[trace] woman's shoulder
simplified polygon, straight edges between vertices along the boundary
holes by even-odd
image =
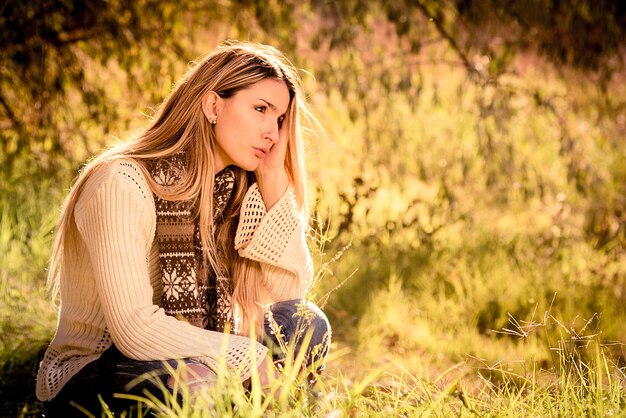
[[[138,162],[129,158],[117,158],[111,160],[98,163],[95,167],[90,168],[80,192],[80,200],[87,201],[96,193],[103,188],[109,188],[120,185],[122,190],[144,200],[152,205],[153,199],[151,190],[142,168]]]

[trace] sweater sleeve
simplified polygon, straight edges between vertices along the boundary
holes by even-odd
[[[138,360],[158,360],[188,358],[196,358],[217,371],[221,360],[244,380],[250,376],[252,368],[260,363],[268,351],[262,345],[248,338],[205,330],[166,315],[163,309],[153,304],[148,268],[147,256],[153,237],[156,220],[152,196],[142,175],[136,167],[119,164],[88,193],[81,194],[76,206],[75,221],[92,262],[94,279],[109,333],[118,349],[128,357]]]
[[[285,193],[271,209],[267,211],[256,183],[250,187],[245,196],[240,215],[239,223],[235,239],[235,248],[241,256],[259,262],[262,269],[264,284],[271,302],[301,298],[305,296],[313,276],[313,265],[310,253],[306,242],[305,231],[306,226],[298,209],[294,191],[290,186]]]

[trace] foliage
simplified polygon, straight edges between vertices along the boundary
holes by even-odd
[[[58,206],[66,191],[58,183],[67,183],[69,179],[62,180],[21,161],[11,176],[0,170],[0,247],[0,257],[0,416],[15,417],[29,410],[29,405],[37,405],[34,394],[34,375],[42,349],[53,336],[56,315],[46,291],[45,280],[45,268],[50,255],[51,233],[59,216]],[[30,410],[37,411],[37,406],[31,406]]]
[[[0,38],[3,46],[1,54],[2,68],[0,76],[3,129],[2,153],[9,162],[16,156],[32,153],[68,157],[81,138],[87,147],[88,138],[85,126],[91,121],[102,125],[102,132],[106,133],[115,118],[119,118],[118,108],[102,99],[109,95],[106,80],[99,80],[90,73],[94,67],[112,62],[128,75],[129,84],[146,87],[169,69],[151,67],[152,71],[135,78],[145,61],[145,50],[155,65],[171,51],[178,52],[181,57],[184,47],[179,40],[182,22],[174,5],[150,1],[135,2],[79,1],[40,1],[34,2],[6,1],[2,7]],[[162,25],[171,18],[175,25]]]
[[[459,13],[474,29],[479,28],[484,29],[484,25],[492,27],[483,34],[483,42],[494,44],[494,40],[488,41],[489,36],[497,36],[497,41],[502,42],[505,48],[521,49],[529,48],[536,49],[558,64],[570,65],[589,70],[599,71],[606,76],[623,67],[624,39],[626,24],[626,8],[623,2],[605,1],[550,1],[536,0],[531,2],[523,1],[495,1],[457,0],[455,5]],[[507,30],[502,30],[505,25]]]
[[[208,48],[194,49],[198,33],[204,36],[206,28],[218,38],[232,36],[279,44],[282,49],[292,53],[309,44],[318,52],[339,51],[351,64],[347,67],[339,61],[340,68],[317,68],[321,80],[331,86],[350,82],[332,79],[337,71],[349,74],[375,70],[386,92],[400,89],[408,93],[419,88],[419,69],[413,58],[431,44],[444,40],[467,71],[481,77],[496,77],[506,69],[514,55],[532,47],[544,53],[553,61],[601,73],[602,85],[606,88],[614,72],[621,70],[626,13],[622,4],[607,1],[559,2],[552,8],[549,1],[537,1],[534,7],[526,7],[524,2],[503,2],[496,0],[441,2],[432,0],[389,2],[363,0],[328,2],[186,0],[182,1],[47,1],[27,2],[8,0],[2,4],[0,18],[1,25],[0,118],[3,128],[1,149],[6,167],[17,155],[46,154],[81,160],[95,149],[90,142],[109,133],[129,128],[127,117],[129,93],[135,96],[135,102],[159,103],[174,80],[170,75],[180,69],[173,63],[191,59]],[[357,43],[361,32],[375,32],[378,24],[395,27],[395,36],[386,38],[388,45],[362,63],[349,52]],[[367,86],[362,77],[349,77],[360,84],[349,89],[361,100],[367,100]],[[371,66],[373,60],[388,63],[382,70]],[[388,55],[396,50],[398,57],[390,62]],[[108,73],[110,77],[95,77],[94,73]],[[297,23],[309,20],[314,15],[312,24]],[[384,53],[387,59],[378,59]]]

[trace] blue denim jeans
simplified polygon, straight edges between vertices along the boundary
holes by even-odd
[[[319,307],[309,301],[301,300],[290,300],[273,304],[265,319],[264,327],[266,336],[264,343],[269,349],[275,363],[283,363],[288,356],[297,357],[301,350],[305,350],[303,366],[313,367],[314,371],[321,372],[324,367],[324,361],[329,351],[331,335],[331,329],[326,317]],[[306,347],[302,346],[306,343]]]
[[[65,418],[78,417],[85,418],[85,414],[71,404],[77,404],[99,417],[102,409],[98,394],[112,412],[119,413],[137,409],[137,402],[114,397],[115,392],[145,397],[145,389],[164,403],[165,395],[164,391],[169,374],[162,361],[139,361],[130,359],[120,353],[116,347],[112,346],[104,352],[99,359],[87,365],[68,382],[54,399],[43,403],[45,418]],[[319,373],[324,367],[323,363],[329,349],[331,332],[327,318],[319,308],[312,303],[299,300],[292,300],[273,304],[265,322],[266,337],[263,342],[269,348],[274,361],[279,364],[285,361],[286,356],[285,349],[292,345],[297,353],[302,349],[304,343],[308,342],[306,347],[305,366],[311,366]],[[139,383],[131,385],[132,380],[149,373],[152,378],[142,379]],[[178,360],[168,360],[169,365],[174,369],[178,366]],[[184,359],[185,363],[191,363],[195,360]]]

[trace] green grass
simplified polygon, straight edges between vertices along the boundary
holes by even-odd
[[[0,254],[0,347],[0,410],[4,417],[35,416],[41,409],[34,395],[34,378],[40,354],[53,335],[56,318],[50,299],[46,294],[45,283],[46,266],[50,252],[52,231],[57,220],[63,192],[62,183],[68,184],[68,179],[61,176],[52,176],[38,171],[33,161],[23,161],[10,173],[3,172],[0,181],[4,186],[0,192],[0,248],[4,249]]]
[[[406,416],[514,417],[527,416],[556,417],[587,417],[626,416],[623,408],[625,400],[621,387],[622,375],[607,359],[598,343],[591,341],[587,348],[592,354],[588,361],[563,355],[561,364],[557,371],[529,369],[522,374],[511,371],[506,363],[478,369],[467,364],[459,364],[431,379],[404,372],[398,366],[396,371],[368,371],[363,378],[353,379],[340,372],[326,374],[312,389],[308,389],[289,368],[275,381],[268,397],[259,391],[245,392],[236,380],[224,377],[201,393],[195,395],[193,402],[183,386],[179,388],[185,400],[180,404],[173,401],[171,397],[162,402],[153,397],[127,397],[141,405],[128,416],[143,416],[149,408],[159,416],[178,417],[259,417],[270,416],[283,417]],[[103,416],[112,416],[105,411]]]

